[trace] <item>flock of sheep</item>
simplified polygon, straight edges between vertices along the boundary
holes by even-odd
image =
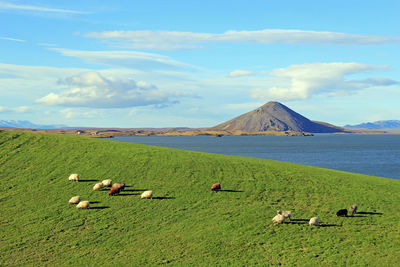
[[[117,182],[119,183],[112,183],[112,180],[108,179],[98,183],[93,186],[93,190],[98,190],[106,187],[110,188],[109,194],[110,196],[119,194],[125,187],[125,183]],[[276,216],[272,218],[273,223],[278,224],[282,224],[287,219],[291,220],[292,215],[292,211],[284,211],[278,210]],[[88,201],[81,201],[80,196],[74,196],[69,200],[69,204],[77,204],[76,208],[80,209],[84,209],[89,208],[90,202]],[[148,199],[153,197],[153,191],[149,190],[145,191],[141,194],[141,199]],[[309,226],[319,226],[319,217],[312,217],[309,221]],[[215,192],[221,190],[221,184],[217,183],[212,185],[210,189]],[[355,214],[357,210],[357,204],[354,204],[349,207],[351,217]],[[71,174],[68,179],[71,181],[79,181],[79,174]],[[337,212],[337,216],[347,216],[348,210],[346,209],[342,209]]]
[[[291,220],[292,213],[290,212],[292,211],[283,211],[279,210],[278,209],[277,214],[272,220],[275,224],[281,224],[287,219]],[[309,221],[309,225],[311,226],[315,226],[319,225],[319,218],[317,217],[312,217]],[[358,205],[356,204],[354,204],[350,206],[350,215],[352,216],[356,213]],[[348,212],[348,210],[346,209],[341,209],[335,214],[338,216],[347,216]]]
[[[119,194],[125,187],[125,183],[118,182],[113,184],[111,179],[106,179],[101,182],[97,183],[93,186],[93,190],[99,190],[105,187],[109,187],[110,188],[109,195],[111,196]],[[75,196],[70,199],[68,203],[71,204],[77,204],[75,208],[82,209],[86,209],[90,208],[90,202],[86,200],[85,201],[81,201],[81,197],[79,196]],[[141,195],[141,199],[148,199],[153,197],[153,192],[150,190],[146,191],[144,191]],[[77,174],[71,174],[68,179],[70,181],[79,181],[79,175]]]
[[[278,210],[276,216],[271,220],[276,224],[281,224],[287,219],[291,220],[292,215],[292,211],[284,211]],[[318,217],[314,217],[309,220],[309,225],[312,226],[318,226],[319,224],[319,219]],[[348,210],[346,209],[342,209],[337,212],[337,216],[347,216],[348,212]],[[211,191],[216,191],[221,190],[221,184],[217,183],[218,184],[213,184],[211,187]],[[350,206],[350,212],[351,216],[356,213],[357,209],[357,204],[354,204]]]

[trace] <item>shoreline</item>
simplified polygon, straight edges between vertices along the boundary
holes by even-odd
[[[311,133],[305,132],[283,131],[276,131],[254,132],[242,131],[238,130],[234,131],[220,131],[197,129],[193,129],[176,130],[172,128],[147,128],[79,128],[57,129],[40,129],[18,128],[0,128],[0,130],[11,131],[33,132],[46,133],[81,136],[99,138],[111,138],[115,136],[212,136],[216,137],[231,136],[303,136],[326,135],[330,134],[341,135],[400,135],[400,132],[375,131],[352,131],[325,133]]]

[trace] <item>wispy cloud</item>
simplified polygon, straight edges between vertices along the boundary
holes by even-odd
[[[26,106],[22,106],[11,108],[3,106],[0,106],[0,113],[24,113],[31,110],[31,107]]]
[[[18,39],[17,38],[5,37],[0,36],[0,39],[5,40],[11,41],[22,42],[26,42],[26,40]]]
[[[269,74],[277,78],[276,83],[283,85],[266,88],[259,87],[251,90],[250,94],[252,98],[260,100],[262,99],[287,100],[300,100],[309,98],[314,95],[319,94],[325,94],[331,96],[342,96],[347,95],[354,91],[364,89],[375,86],[386,86],[398,83],[399,82],[383,78],[372,78],[360,80],[345,80],[346,76],[354,74],[359,74],[367,72],[388,69],[388,66],[383,66],[369,65],[357,63],[317,63],[311,64],[294,65],[284,68],[274,70]]]
[[[335,32],[296,30],[276,29],[265,29],[256,31],[235,31],[233,30],[218,34],[212,33],[179,32],[169,31],[117,31],[95,32],[88,33],[84,36],[100,39],[109,42],[110,46],[125,48],[155,50],[166,50],[189,49],[201,48],[206,43],[214,42],[235,43],[283,44],[300,44],[323,45],[379,45],[391,43],[400,43],[400,36],[361,35]]]
[[[80,58],[89,63],[95,64],[99,64],[144,70],[175,69],[184,69],[193,70],[198,68],[191,65],[181,62],[174,60],[169,57],[157,54],[148,53],[132,51],[94,51],[72,50],[66,49],[50,48],[50,49],[58,52],[65,56]]]
[[[235,70],[229,73],[229,77],[235,77],[250,76],[254,74],[254,72],[245,70]]]
[[[0,2],[0,9],[13,10],[33,11],[40,12],[62,13],[75,14],[88,14],[88,12],[85,12],[67,9],[52,8],[39,6],[26,5],[22,5],[4,2]]]
[[[131,79],[114,77],[110,76],[106,77],[94,70],[60,80],[59,85],[64,86],[65,90],[58,94],[51,93],[37,100],[36,103],[54,106],[68,106],[79,107],[102,108],[123,108],[139,106],[155,105],[166,104],[170,102],[169,98],[175,96],[174,94],[159,90],[156,86],[150,84],[142,81],[137,82]]]

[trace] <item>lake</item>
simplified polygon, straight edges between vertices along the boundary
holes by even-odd
[[[174,136],[170,137],[144,136],[116,137],[111,140],[166,147],[212,153],[233,155],[266,159],[290,162],[326,168],[397,179],[400,179],[400,135],[340,135],[328,134],[326,135],[318,135],[307,137],[279,136],[226,136],[218,138],[210,136]]]

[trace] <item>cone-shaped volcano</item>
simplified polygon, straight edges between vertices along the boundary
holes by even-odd
[[[342,132],[344,129],[332,125],[312,121],[297,113],[279,102],[269,102],[264,105],[252,111],[239,116],[233,119],[213,127],[209,130],[224,130],[229,131],[238,130],[251,132],[266,131],[294,131],[299,132],[322,133]]]

